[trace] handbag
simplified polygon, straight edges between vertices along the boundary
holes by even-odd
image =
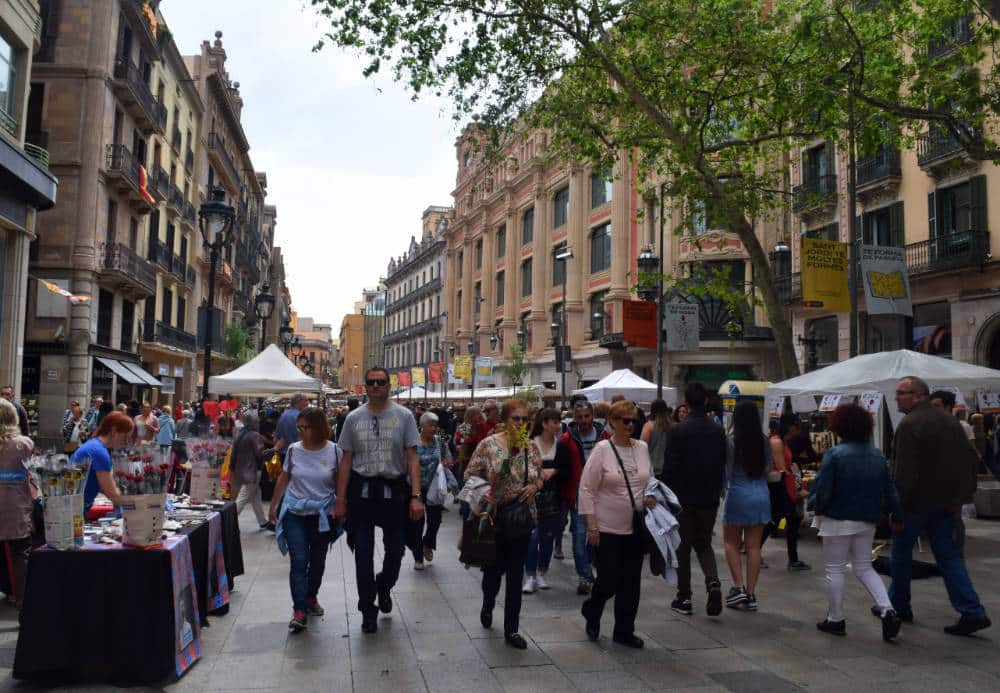
[[[646,553],[650,551],[654,544],[654,540],[645,523],[644,512],[640,511],[637,506],[632,492],[627,473],[624,466],[623,461],[614,443],[609,440],[611,446],[619,465],[624,478],[633,511],[632,520],[633,533],[638,537],[642,548],[642,552]]]
[[[480,513],[470,513],[469,517],[463,521],[462,532],[459,548],[459,561],[468,566],[485,567],[495,564],[497,560],[496,529],[492,515],[488,511]]]
[[[519,539],[528,536],[535,529],[536,523],[530,507],[527,502],[519,499],[498,505],[496,521],[499,533],[506,539]],[[524,467],[524,482],[527,483],[528,469],[527,452],[526,449],[523,453]]]

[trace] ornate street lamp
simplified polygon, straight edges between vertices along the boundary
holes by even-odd
[[[210,192],[210,200],[202,205],[199,210],[199,227],[204,243],[210,250],[210,273],[208,279],[208,291],[205,320],[204,357],[204,380],[202,392],[203,399],[208,399],[211,368],[213,332],[216,270],[220,252],[234,240],[233,224],[235,213],[233,207],[225,203],[225,190],[220,187],[214,187]]]
[[[275,303],[275,297],[269,290],[269,286],[266,281],[262,286],[254,301],[255,312],[261,323],[260,351],[264,350],[266,343],[266,324],[272,313]]]
[[[283,350],[286,356],[288,355],[288,350],[293,338],[293,333],[294,331],[290,325],[290,320],[286,317],[283,321],[282,325],[279,330],[279,339],[282,344]]]

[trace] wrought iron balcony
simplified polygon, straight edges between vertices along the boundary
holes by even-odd
[[[964,150],[960,142],[947,130],[932,125],[927,132],[919,136],[917,142],[917,163],[922,168],[932,168],[936,165],[963,156]]]
[[[806,179],[801,185],[793,187],[793,212],[800,214],[819,210],[835,204],[837,193],[837,176],[832,174],[828,174]]]
[[[210,155],[214,155],[221,164],[225,172],[229,176],[234,187],[239,187],[240,183],[240,178],[237,167],[233,163],[222,139],[217,133],[213,132],[209,134],[207,145]]]
[[[414,290],[405,294],[395,301],[386,305],[386,315],[390,314],[394,312],[426,297],[441,289],[441,282],[440,277],[439,276]]]
[[[970,230],[942,235],[929,240],[907,244],[905,248],[907,267],[911,275],[932,272],[977,268],[985,264],[989,258],[990,241],[988,230]]]
[[[175,185],[171,185],[168,197],[167,198],[167,206],[168,210],[173,212],[178,215],[182,214],[185,202],[184,193]]]
[[[125,145],[117,144],[109,144],[106,150],[106,176],[109,182],[115,182],[119,191],[128,197],[134,208],[141,212],[148,212],[153,206],[141,192],[140,183],[140,163]]]
[[[958,46],[968,43],[972,36],[972,16],[966,16],[955,20],[941,38],[931,42],[928,46],[928,57],[932,60],[948,54],[955,50]]]
[[[3,108],[0,108],[0,130],[2,130],[12,137],[16,138],[18,135],[18,121]]]
[[[153,166],[152,174],[148,179],[148,191],[160,201],[166,200],[168,196],[170,187],[169,176],[167,172],[158,164]]]
[[[154,268],[150,263],[140,257],[134,250],[120,243],[111,243],[102,245],[102,257],[103,261],[100,270],[101,280],[115,284],[120,289],[138,298],[144,298],[154,295],[156,290],[156,277]]]
[[[440,329],[440,316],[435,316],[412,325],[383,336],[382,341],[384,345],[394,344],[408,338],[434,331]]]
[[[137,126],[143,133],[157,132],[161,134],[166,130],[167,112],[165,106],[154,97],[143,75],[135,64],[125,57],[119,57],[116,61],[114,67],[114,86],[116,93],[129,110],[136,121]]]
[[[900,150],[883,148],[873,155],[861,157],[856,161],[856,185],[858,190],[866,189],[879,186],[890,181],[898,181],[901,174]]]
[[[171,273],[176,276],[179,281],[183,283],[186,277],[187,266],[183,259],[178,255],[172,255]]]
[[[197,351],[197,341],[196,336],[183,330],[171,326],[159,320],[143,320],[143,341],[147,343],[159,344],[193,354]]]
[[[196,229],[197,223],[197,214],[194,206],[190,202],[186,202],[183,209],[182,221],[187,224],[192,230]]]
[[[195,270],[192,265],[187,265],[186,270],[185,283],[190,286],[194,286],[197,279],[197,275]]]

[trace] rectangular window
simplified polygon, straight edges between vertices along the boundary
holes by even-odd
[[[111,347],[111,333],[113,318],[113,294],[103,289],[99,289],[98,314],[97,337],[97,343],[102,346]]]
[[[457,268],[456,275],[458,279],[462,278],[463,274],[464,256],[464,252],[459,252],[457,256]]]
[[[534,207],[525,211],[522,218],[522,245],[526,245],[533,242],[533,233],[534,211]]]
[[[609,222],[598,227],[592,231],[590,240],[591,258],[591,273],[601,272],[611,267],[611,226]]]
[[[563,259],[557,259],[556,256],[563,252],[568,247],[565,241],[558,244],[553,248],[552,255],[552,286],[557,287],[562,285],[566,278],[566,270],[567,260]]]
[[[904,243],[903,214],[903,202],[897,202],[887,207],[869,212],[864,213],[861,217],[861,232],[864,245],[869,245],[903,247]]]
[[[807,238],[836,241],[839,241],[839,223],[835,222],[814,229],[810,229],[803,232],[803,236]]]
[[[482,266],[483,260],[483,239],[481,238],[475,242],[475,254],[474,258],[475,262],[475,269],[479,270]]]
[[[521,297],[529,297],[532,293],[532,259],[530,258],[521,263]]]
[[[558,228],[564,225],[568,221],[569,203],[569,190],[568,186],[556,192],[554,198],[554,205],[553,228]]]
[[[0,125],[13,135],[18,125],[14,116],[16,109],[16,99],[15,92],[17,83],[16,64],[17,54],[12,45],[0,36],[0,110],[8,117],[0,118]]]
[[[178,297],[177,304],[176,327],[180,330],[186,330],[186,322],[187,300],[183,298]]]
[[[476,282],[474,286],[473,307],[473,314],[478,316],[480,312],[480,308],[482,303],[482,291],[481,282]]]
[[[597,208],[611,201],[612,197],[612,177],[610,171],[594,171],[591,175],[591,204],[592,208]]]
[[[134,217],[130,217],[129,246],[132,250],[138,251],[139,223]]]
[[[506,251],[506,229],[505,225],[501,225],[498,229],[496,239],[497,259],[501,259],[505,257]]]
[[[127,300],[122,300],[122,307],[121,339],[119,348],[124,351],[132,351],[133,334],[135,322],[135,304]]]
[[[462,291],[459,290],[457,293],[456,302],[456,309],[457,315],[456,317],[459,321],[462,317]]]
[[[173,297],[173,292],[169,290],[164,290],[162,299],[161,310],[161,319],[164,324],[171,325],[172,321]]]
[[[505,272],[502,270],[496,274],[495,297],[495,305],[500,306],[504,305],[505,283]]]

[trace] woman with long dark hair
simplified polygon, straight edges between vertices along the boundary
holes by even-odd
[[[752,402],[744,399],[734,409],[732,431],[727,439],[727,475],[728,485],[723,512],[723,524],[725,553],[733,584],[726,601],[727,606],[734,608],[744,606],[749,610],[757,610],[756,588],[761,566],[761,541],[764,525],[771,519],[770,496],[766,476],[771,467],[770,448],[762,430],[759,408]],[[739,548],[742,537],[747,550],[746,575],[745,583]]]
[[[545,576],[550,565],[555,540],[562,530],[566,511],[562,500],[563,488],[571,470],[570,452],[567,446],[558,439],[561,429],[561,415],[555,408],[544,408],[536,415],[530,435],[540,453],[544,483],[535,500],[537,520],[537,526],[532,532],[525,564],[525,577],[522,591],[527,594],[534,593],[538,589],[549,589]]]
[[[671,418],[671,409],[663,399],[658,399],[651,402],[650,413],[650,420],[645,423],[641,432],[640,439],[647,444],[654,476],[659,478],[662,473],[665,460],[667,438],[673,422]]]

